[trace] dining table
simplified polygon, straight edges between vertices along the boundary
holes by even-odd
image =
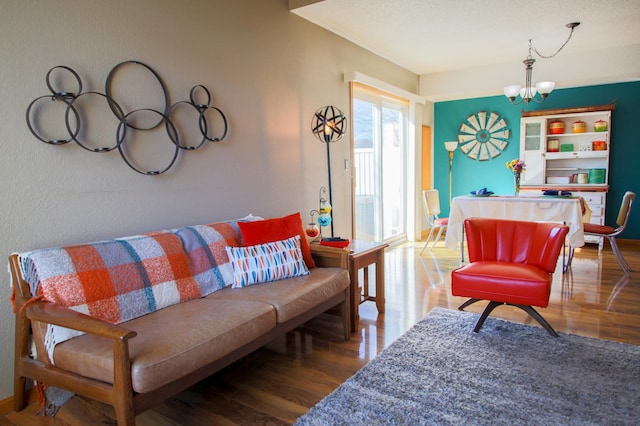
[[[467,195],[454,197],[451,202],[445,241],[447,247],[454,250],[460,245],[461,257],[464,262],[464,235],[463,224],[465,219],[473,217],[482,217],[531,221],[543,221],[563,223],[570,227],[566,238],[571,247],[581,247],[585,244],[583,223],[585,210],[583,200],[576,196],[509,196],[491,195],[487,196]]]

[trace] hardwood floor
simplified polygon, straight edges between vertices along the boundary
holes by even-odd
[[[237,425],[254,424],[285,425],[290,424],[368,362],[434,307],[456,308],[464,300],[450,295],[450,271],[460,265],[459,254],[440,245],[419,257],[422,242],[387,248],[385,259],[386,291],[386,313],[378,316],[374,302],[365,302],[360,307],[361,318],[358,330],[347,343],[342,339],[339,319],[327,315],[322,315],[224,370],[137,417],[137,425]],[[549,308],[538,310],[558,331],[640,345],[640,246],[622,246],[625,257],[634,270],[629,279],[625,278],[608,246],[600,254],[596,246],[590,245],[576,252],[571,272],[562,275],[560,264],[555,274]],[[35,403],[19,413],[10,413],[0,419],[0,425],[60,425],[115,424],[111,408],[76,396],[61,409],[55,418],[35,417]],[[495,310],[491,316],[539,326],[520,309],[502,306]],[[481,312],[484,302],[468,307],[470,311]]]

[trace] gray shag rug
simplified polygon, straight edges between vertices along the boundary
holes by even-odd
[[[436,308],[368,364],[296,421],[296,425],[438,425],[442,424],[471,425],[640,425],[640,346],[631,345],[562,333],[555,339],[540,327],[523,325],[489,317],[478,334],[472,330],[478,318],[476,314],[440,308]]]

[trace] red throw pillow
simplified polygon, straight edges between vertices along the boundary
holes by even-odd
[[[311,255],[311,251],[302,224],[302,220],[299,212],[283,217],[247,222],[238,222],[244,245],[249,246],[284,240],[292,237],[296,235],[300,235],[301,249],[305,263],[308,268],[315,268],[315,263]]]

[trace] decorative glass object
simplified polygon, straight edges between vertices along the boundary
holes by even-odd
[[[520,185],[521,173],[514,173],[514,196],[517,197],[519,196],[520,192]]]
[[[331,216],[328,214],[320,214],[318,217],[318,222],[320,225],[321,226],[325,227],[331,224]]]
[[[318,210],[310,210],[311,221],[308,225],[305,231],[307,235],[312,238],[320,237],[322,240],[322,228],[332,224],[332,218],[331,214],[332,208],[331,203],[326,198],[326,188],[321,186],[319,196],[319,206]],[[320,228],[314,223],[314,215],[318,215],[317,221]]]
[[[307,226],[305,231],[307,236],[313,239],[317,238],[319,236],[320,232],[319,228],[317,224],[313,222],[312,222],[307,225]]]

